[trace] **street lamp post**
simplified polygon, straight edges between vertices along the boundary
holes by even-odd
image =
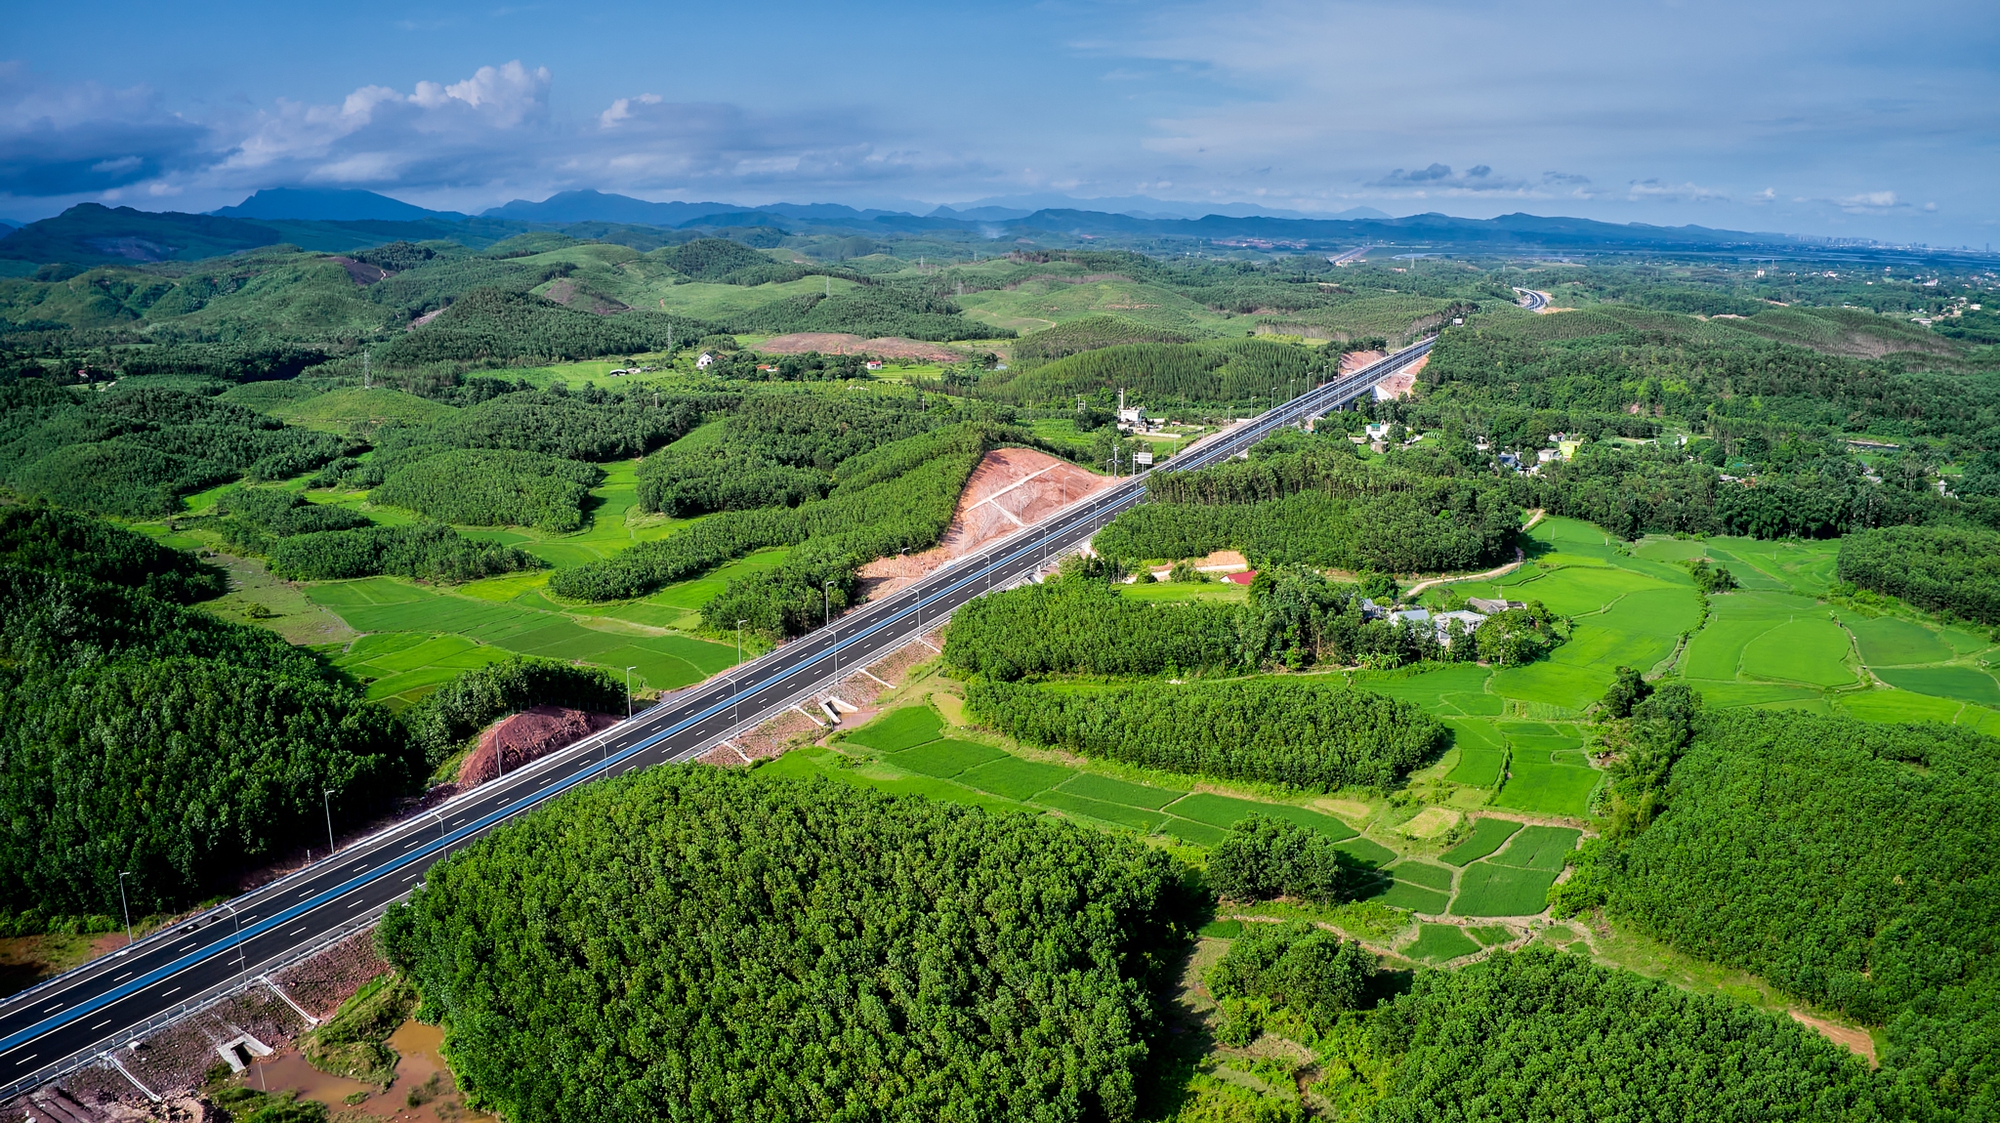
[[[733,671],[731,684],[732,702],[732,731],[740,723],[740,694],[736,691],[737,680]],[[738,663],[736,667],[740,670],[742,659],[742,627],[747,621],[739,618],[736,625],[737,633]]]
[[[337,852],[330,815],[330,795],[334,789],[324,789],[323,794],[323,809],[325,813],[329,839],[329,858]],[[496,760],[498,759],[496,747]]]
[[[825,583],[824,589],[826,601],[826,622],[830,628],[830,596],[832,580],[828,579]],[[838,677],[838,658],[837,635],[830,639],[833,652],[833,667],[836,681]]]
[[[121,904],[128,935],[128,947],[134,942],[129,910],[129,903],[126,895],[125,880],[131,871],[119,871],[119,881],[121,896]]]
[[[636,668],[632,666],[625,667],[628,709],[628,722],[632,716],[632,704],[631,683],[630,679],[631,673]]]
[[[239,972],[247,970],[247,960],[241,940],[241,920],[240,913],[235,905],[225,903],[224,907],[230,911],[235,927],[235,949],[238,953],[239,965]]]

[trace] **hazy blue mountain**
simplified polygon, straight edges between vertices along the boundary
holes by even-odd
[[[1199,219],[1155,219],[1072,209],[1045,209],[1008,224],[1012,229],[1072,234],[1181,237],[1197,240],[1261,240],[1304,247],[1321,247],[1368,242],[1524,249],[1644,248],[1796,245],[1798,240],[1790,235],[1719,230],[1695,226],[1673,227],[1609,223],[1573,218],[1510,214],[1488,220],[1459,218],[1435,213],[1388,219],[1326,220],[1209,215]]]
[[[1388,219],[1390,215],[1370,207],[1359,207],[1337,212],[1304,212],[1249,203],[1211,203],[1165,200],[1147,196],[1080,198],[1056,194],[1028,194],[1012,196],[991,197],[951,206],[941,206],[929,212],[928,216],[977,221],[1012,221],[1042,210],[1092,211],[1154,220],[1197,219],[1210,215],[1230,217],[1266,217],[1314,220]]]
[[[481,217],[510,219],[533,222],[564,223],[599,221],[674,227],[714,214],[742,211],[741,205],[718,202],[653,202],[590,190],[563,191],[539,202],[517,200],[483,211]]]
[[[280,242],[280,233],[270,227],[232,218],[174,212],[142,212],[129,207],[107,208],[94,202],[76,205],[58,216],[25,225],[0,238],[0,258],[46,263],[61,262],[84,264],[201,259]]]
[[[257,192],[235,206],[225,207],[209,213],[221,217],[245,219],[322,221],[415,221],[427,218],[457,219],[467,217],[456,212],[433,211],[370,191],[350,189],[268,188]]]

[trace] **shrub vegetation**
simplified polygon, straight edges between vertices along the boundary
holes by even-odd
[[[1224,898],[1251,901],[1290,897],[1321,904],[1333,904],[1352,896],[1366,876],[1357,862],[1324,833],[1262,815],[1253,815],[1233,825],[1223,839],[1211,847],[1207,872],[1210,886]]]

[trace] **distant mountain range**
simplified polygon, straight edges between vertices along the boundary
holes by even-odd
[[[857,234],[882,238],[926,233],[1052,248],[1170,243],[1307,252],[1340,251],[1371,244],[1482,251],[1604,252],[1614,250],[1795,249],[1812,243],[1788,235],[1632,224],[1516,214],[1481,220],[1430,213],[1394,219],[1363,207],[1332,217],[1263,213],[1248,205],[1212,207],[1137,197],[1091,200],[1093,207],[1014,206],[1044,200],[1030,195],[978,201],[963,208],[937,207],[926,214],[825,204],[740,205],[722,202],[653,202],[593,191],[566,191],[539,202],[517,200],[475,216],[430,210],[368,191],[280,188],[261,190],[237,205],[203,215],[81,204],[57,216],[10,230],[0,240],[0,259],[80,265],[198,259],[283,243],[325,252],[340,252],[394,240],[450,239],[478,248],[532,229],[567,229],[580,238],[621,241],[647,248],[704,234],[747,237],[748,232]]]
[[[986,198],[952,206],[938,206],[927,215],[975,221],[1006,221],[1024,218],[1039,211],[1054,209],[1091,211],[1148,219],[1200,218],[1212,214],[1228,217],[1263,217],[1328,220],[1388,219],[1390,214],[1365,206],[1336,212],[1312,213],[1240,203],[1213,204],[1171,201],[1144,196],[1106,197],[1084,199],[1061,195],[1022,195]]]
[[[413,221],[429,218],[463,219],[468,216],[455,212],[433,211],[370,191],[350,189],[273,188],[258,191],[239,204],[207,213],[215,216],[246,219],[321,221]]]

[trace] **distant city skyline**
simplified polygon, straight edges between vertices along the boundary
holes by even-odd
[[[0,60],[0,219],[35,220],[85,200],[157,210],[213,211],[264,187],[364,188],[430,208],[468,211],[585,187],[652,200],[833,203],[911,211],[1021,199],[1139,200],[1328,217],[1364,206],[1396,216],[1433,211],[1479,219],[1509,212],[1978,247],[1995,242],[2000,180],[2000,21],[1965,0],[1907,13],[1859,3],[1728,5],[1699,0],[1608,7],[1557,3],[1530,8],[1433,0],[1409,4],[1036,3],[947,10],[896,2],[841,8],[755,1],[726,8],[608,3],[585,10],[365,3],[284,13],[228,1],[188,10],[115,3],[80,10],[47,5],[14,13]]]

